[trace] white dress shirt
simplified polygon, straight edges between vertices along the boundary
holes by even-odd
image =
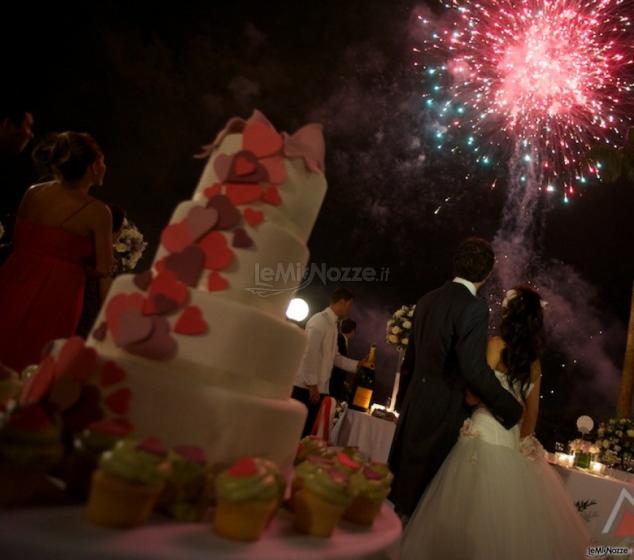
[[[476,296],[477,292],[475,285],[472,282],[460,277],[455,277],[453,280],[454,283],[458,283],[464,285],[470,292],[473,296]]]
[[[338,352],[337,337],[338,333],[337,324],[337,317],[330,307],[327,308],[311,317],[306,324],[307,344],[302,360],[295,379],[295,386],[306,388],[311,385],[316,385],[320,393],[328,393],[328,387],[333,365],[350,372],[356,372],[358,365],[358,361],[343,356]]]

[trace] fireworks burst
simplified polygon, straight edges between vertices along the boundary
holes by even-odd
[[[548,192],[563,191],[564,201],[592,176],[600,176],[600,165],[586,160],[590,147],[596,144],[619,146],[630,119],[623,103],[631,95],[634,54],[628,7],[624,0],[467,0],[460,2],[443,3],[446,13],[438,23],[419,15],[423,37],[416,67],[424,69],[431,90],[424,95],[424,104],[436,115],[437,123],[434,134],[438,147],[471,151],[483,165],[490,165],[497,154],[520,153],[527,173],[518,177],[520,184],[529,182]]]

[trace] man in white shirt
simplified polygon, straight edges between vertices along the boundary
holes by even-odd
[[[347,288],[336,288],[331,297],[331,303],[327,308],[311,317],[306,324],[307,344],[300,366],[296,375],[293,391],[291,397],[307,405],[308,414],[303,433],[303,437],[311,432],[322,398],[328,394],[330,377],[334,365],[349,372],[356,372],[358,366],[363,364],[358,361],[342,356],[338,350],[337,339],[337,320],[348,315],[352,306],[353,296]]]

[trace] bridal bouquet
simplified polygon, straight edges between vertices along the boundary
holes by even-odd
[[[415,305],[404,305],[395,312],[387,323],[386,338],[386,342],[393,345],[402,350],[406,349],[409,343],[409,339],[411,331]]]
[[[138,229],[134,223],[125,218],[118,236],[115,240],[114,245],[115,257],[118,262],[118,272],[129,272],[135,269],[147,246],[142,233]]]
[[[623,466],[628,471],[632,466],[632,460],[634,457],[634,420],[627,418],[612,418],[606,422],[602,422],[597,431],[597,439],[595,443],[599,449],[603,461],[609,464],[615,463],[615,467]]]

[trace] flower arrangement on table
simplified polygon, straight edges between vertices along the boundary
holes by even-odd
[[[386,342],[395,346],[400,350],[405,350],[409,343],[409,339],[412,327],[415,305],[404,305],[393,314],[391,319],[387,322],[386,337]]]
[[[590,465],[594,458],[600,451],[598,446],[591,442],[583,439],[576,439],[568,443],[569,451],[575,457],[573,465],[586,469],[590,468]]]
[[[630,418],[612,418],[605,422],[600,423],[597,433],[597,437],[595,444],[601,457],[602,461],[612,467],[630,472],[634,472],[634,421]]]
[[[135,269],[147,246],[147,242],[144,241],[144,236],[138,229],[134,223],[126,218],[124,218],[123,223],[118,236],[114,242],[115,257],[117,261],[117,273],[130,272]]]

